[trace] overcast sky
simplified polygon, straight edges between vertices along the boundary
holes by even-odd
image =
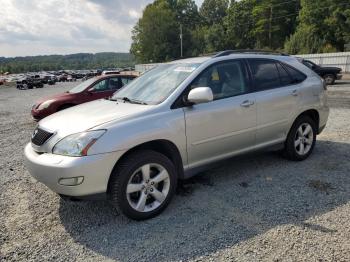
[[[141,15],[144,7],[153,0],[0,0],[0,56],[6,56],[4,57],[50,54],[66,54],[82,52],[90,52],[92,53],[108,51],[121,52],[128,52],[130,47],[131,39],[131,30]],[[204,0],[196,0],[197,5],[202,3]]]

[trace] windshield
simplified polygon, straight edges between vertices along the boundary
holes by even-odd
[[[147,104],[158,104],[162,102],[185,80],[200,64],[162,64],[150,70],[141,76],[132,81],[132,82],[124,87],[119,91],[115,93],[112,99],[122,99],[125,101],[136,101]]]
[[[89,79],[81,83],[72,89],[67,92],[71,93],[79,93],[85,90],[85,89],[96,81],[96,78],[92,78],[90,79]]]

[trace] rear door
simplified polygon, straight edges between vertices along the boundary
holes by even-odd
[[[192,167],[210,162],[231,155],[236,152],[255,146],[256,108],[254,94],[251,93],[250,83],[248,80],[248,75],[245,64],[239,60],[233,60],[218,63],[211,66],[204,70],[192,83],[189,87],[188,91],[197,87],[211,87],[214,97],[214,101],[184,108],[186,127],[188,162]]]
[[[288,131],[288,127],[292,117],[296,114],[299,101],[300,85],[300,80],[294,79],[289,72],[294,70],[286,65],[274,60],[268,59],[248,59],[248,61],[254,83],[254,89],[256,93],[257,117],[257,124],[256,141],[258,146],[261,145],[282,141],[286,136]]]

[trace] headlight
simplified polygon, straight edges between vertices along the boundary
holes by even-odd
[[[70,135],[64,138],[57,143],[52,150],[53,154],[56,154],[68,156],[86,156],[90,147],[107,131],[105,130],[95,130],[93,131],[89,131]]]
[[[38,106],[38,110],[42,110],[47,108],[55,101],[53,100],[48,100],[42,103]]]

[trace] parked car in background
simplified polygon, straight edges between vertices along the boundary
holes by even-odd
[[[329,110],[324,82],[318,75],[293,57],[282,55],[267,55],[229,51],[219,53],[212,57],[198,57],[162,64],[148,71],[114,94],[111,99],[96,101],[65,110],[42,120],[33,133],[31,142],[25,148],[27,166],[31,174],[39,181],[66,198],[82,198],[93,195],[102,194],[107,197],[117,210],[132,219],[140,220],[154,217],[165,209],[175,192],[178,179],[188,178],[212,163],[237,155],[270,147],[282,149],[285,156],[290,160],[299,161],[306,159],[312,152],[316,142],[316,135],[321,133],[327,122]]]
[[[113,95],[113,93],[128,83],[136,77],[132,75],[106,75],[108,76],[95,77],[80,83],[80,84],[69,91],[41,99],[35,103],[32,107],[31,114],[35,120],[39,120],[58,111],[80,104],[91,101],[103,98],[107,98]]]
[[[16,87],[21,90],[31,89],[36,88],[43,88],[44,86],[43,82],[42,81],[42,77],[41,79],[40,75],[35,75],[31,76],[28,76],[22,79],[17,81],[16,83]]]
[[[75,79],[72,75],[68,75],[67,77],[67,81],[70,82],[76,81],[76,77]]]
[[[59,75],[57,78],[58,78],[58,82],[66,82],[68,77],[68,75],[64,73],[64,74]]]
[[[58,80],[56,76],[54,75],[52,75],[48,78],[47,83],[47,84],[51,85],[55,85]]]
[[[98,75],[97,74],[96,72],[89,72],[87,73],[86,73],[84,77],[83,76],[82,81],[85,81]]]
[[[316,64],[311,61],[303,59],[302,62],[305,65],[311,69],[319,75],[324,79],[327,85],[331,85],[335,83],[335,80],[339,80],[342,78],[342,74],[341,73],[342,69],[337,67],[327,67],[321,66]]]

